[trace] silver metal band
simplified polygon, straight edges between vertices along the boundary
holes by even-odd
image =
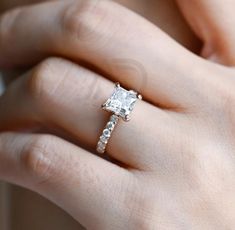
[[[122,87],[121,87],[119,83],[116,83],[114,89],[113,93],[107,101],[101,106],[103,110],[113,113],[110,118],[108,122],[103,130],[102,134],[100,137],[96,148],[98,152],[102,154],[105,153],[106,147],[113,131],[118,122],[120,117],[121,119],[125,121],[129,121],[131,117],[130,115],[134,107],[134,106],[138,99],[142,100],[142,96],[140,94],[133,90],[127,90]]]
[[[103,130],[102,134],[99,139],[96,150],[97,150],[98,153],[103,154],[105,153],[106,147],[113,131],[119,120],[119,116],[115,115],[111,115],[111,116],[104,129]]]

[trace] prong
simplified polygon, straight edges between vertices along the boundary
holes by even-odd
[[[120,87],[120,83],[118,82],[116,82],[115,85],[116,87]]]
[[[141,94],[137,94],[138,99],[140,100],[144,99],[143,98]]]
[[[134,94],[135,94],[139,95],[138,94],[136,91],[132,90],[128,91]]]
[[[128,122],[129,120],[130,122],[130,115],[126,115],[124,118],[124,121]]]

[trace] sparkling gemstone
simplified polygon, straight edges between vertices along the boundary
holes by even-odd
[[[99,142],[97,147],[100,149],[104,149],[105,148],[105,144],[100,141]]]
[[[98,152],[103,154],[105,151],[105,149],[103,148],[97,147],[97,150]]]
[[[115,124],[112,122],[108,122],[106,127],[108,128],[106,129],[113,130]]]
[[[108,140],[108,137],[105,137],[103,134],[100,138],[100,141],[106,144],[107,144]]]
[[[97,148],[97,152],[103,154],[104,152],[104,150],[99,148]]]
[[[124,118],[130,114],[138,98],[137,93],[133,91],[128,91],[118,85],[117,87],[116,85],[114,92],[104,105],[104,109],[108,111],[110,111],[117,115],[122,117],[123,118]]]
[[[103,132],[103,135],[106,137],[110,137],[111,134],[109,130],[107,129],[106,128]]]

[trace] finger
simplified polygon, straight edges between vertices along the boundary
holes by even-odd
[[[123,195],[121,187],[129,180],[129,173],[123,169],[91,154],[86,151],[63,140],[53,136],[47,135],[29,135],[10,133],[2,133],[0,136],[0,178],[33,190],[41,194],[66,210],[78,220],[85,227],[92,229],[96,228],[90,224],[98,224],[96,219],[103,221],[107,220],[106,216],[106,212],[100,212],[100,209],[109,212],[115,212],[116,207],[121,207],[115,202]]]
[[[110,114],[102,110],[100,107],[110,96],[114,87],[114,83],[94,73],[65,60],[53,58],[46,61],[25,77],[20,78],[11,86],[8,89],[0,100],[0,110],[3,111],[0,115],[0,130],[7,130],[18,129],[27,127],[34,128],[41,124],[45,127],[56,131],[57,135],[63,131],[71,138],[79,140],[79,144],[95,149],[97,143]],[[108,144],[107,151],[112,157],[134,168],[143,168],[153,166],[157,161],[158,156],[153,150],[150,136],[157,136],[158,140],[156,141],[154,151],[160,152],[160,155],[166,152],[162,149],[167,147],[161,143],[165,143],[166,133],[171,132],[176,128],[175,120],[164,111],[154,107],[143,101],[139,101],[135,106],[130,122],[119,121]],[[149,139],[145,137],[149,135]]]
[[[119,81],[128,88],[135,88],[142,93],[145,99],[160,106],[168,108],[183,108],[192,105],[197,99],[196,95],[189,86],[201,83],[197,79],[202,75],[205,63],[200,59],[193,55],[160,30],[146,20],[121,6],[110,1],[56,1],[31,7],[16,10],[5,15],[2,19],[0,36],[2,41],[0,46],[2,51],[0,55],[0,62],[2,66],[18,66],[34,63],[49,55],[57,55],[72,59],[76,61],[80,61],[94,67],[100,71],[113,81]],[[200,76],[197,71],[192,71],[192,69],[200,69]],[[25,42],[25,35],[30,38]]]
[[[12,0],[14,1],[5,0],[1,0],[0,7],[0,12],[1,12],[5,11],[14,7],[30,4],[38,2],[47,1],[45,0],[18,0],[16,1]]]
[[[213,61],[221,63],[227,65],[235,65],[235,44],[234,46],[235,34],[234,26],[235,24],[234,9],[235,5],[233,1],[227,0],[223,1],[217,0],[194,0],[190,1],[184,0],[177,0],[178,3],[190,24],[199,37],[204,41],[204,48],[201,55]]]

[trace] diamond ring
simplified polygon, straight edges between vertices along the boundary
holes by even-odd
[[[115,86],[114,91],[109,99],[102,105],[102,109],[106,111],[111,112],[112,114],[104,129],[103,130],[102,135],[101,135],[97,144],[97,148],[96,148],[98,153],[105,153],[106,147],[113,131],[118,122],[120,118],[125,121],[129,121],[131,117],[130,116],[131,113],[134,107],[134,106],[138,99],[142,99],[141,95],[135,91],[131,90],[129,91],[121,87],[119,83],[116,83]]]

